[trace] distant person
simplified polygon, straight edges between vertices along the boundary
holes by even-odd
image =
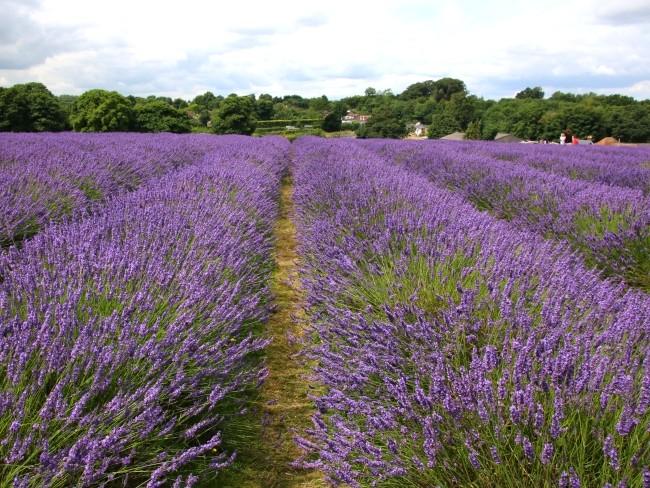
[[[572,142],[571,140],[572,145],[578,145],[580,142],[577,136],[573,135],[572,138]]]
[[[566,138],[567,138],[565,133],[563,131],[560,136],[560,143],[561,145],[565,145],[566,143]]]
[[[570,128],[566,128],[564,131],[566,138],[565,144],[570,145],[568,144],[572,144],[572,140],[573,134],[572,130]]]

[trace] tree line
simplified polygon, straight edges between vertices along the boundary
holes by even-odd
[[[429,126],[429,137],[438,138],[455,131],[463,131],[468,139],[493,139],[497,132],[508,132],[525,139],[557,139],[561,132],[568,129],[582,137],[591,136],[596,140],[610,135],[626,142],[650,142],[650,100],[639,101],[625,95],[573,94],[558,91],[547,97],[541,87],[527,87],[511,98],[489,100],[470,94],[462,80],[451,77],[414,83],[398,94],[370,87],[362,94],[331,101],[327,96],[305,98],[298,95],[274,96],[268,94],[239,96],[233,93],[225,97],[209,91],[190,100],[155,96],[143,97],[125,96],[114,91],[94,89],[77,96],[67,95],[55,96],[43,84],[33,82],[0,89],[0,131],[77,131],[202,132],[252,134],[257,129],[257,121],[318,119],[320,130],[341,131],[341,118],[349,111],[370,115],[366,124],[345,124],[344,128],[355,130],[358,137],[404,137],[415,120]]]

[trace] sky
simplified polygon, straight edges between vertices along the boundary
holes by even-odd
[[[367,86],[399,93],[411,83],[448,76],[464,80],[471,93],[490,99],[511,97],[527,86],[541,86],[548,96],[556,90],[574,92],[621,93],[640,99],[650,99],[650,0],[546,0],[513,2],[504,0],[329,0],[325,2],[282,0],[267,1],[165,0],[0,0],[0,87],[30,81],[41,81],[55,94],[79,94],[91,88],[102,88],[139,96],[151,94],[189,99],[207,91],[223,95],[230,93],[317,96],[325,94],[332,99],[363,93]]]

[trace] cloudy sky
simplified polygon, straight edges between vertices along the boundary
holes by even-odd
[[[325,94],[332,98],[362,93],[367,86],[399,92],[412,82],[449,76],[464,80],[472,93],[489,98],[512,96],[523,87],[541,85],[549,95],[556,90],[576,92],[623,93],[639,99],[650,98],[650,0],[545,0],[512,2],[508,0],[330,0],[319,2],[283,0],[268,1],[162,0],[0,0],[0,87],[28,81],[43,81],[55,94],[78,94],[90,88],[105,88],[136,95],[154,94],[190,98],[209,90],[217,94],[270,93],[276,95],[296,93],[307,97]]]

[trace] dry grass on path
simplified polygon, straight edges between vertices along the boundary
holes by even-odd
[[[281,189],[280,216],[274,230],[276,245],[275,252],[276,266],[271,285],[275,308],[267,324],[267,334],[273,340],[266,350],[266,364],[270,372],[261,392],[256,411],[250,417],[251,423],[256,423],[258,427],[251,427],[250,444],[240,452],[239,460],[229,473],[219,481],[218,486],[251,488],[315,488],[327,486],[321,473],[294,468],[290,464],[301,455],[294,442],[294,432],[309,426],[314,404],[308,399],[309,383],[306,377],[310,369],[301,355],[300,339],[304,333],[304,313],[298,267],[296,231],[293,219],[293,186],[291,178],[287,175],[283,180]]]

